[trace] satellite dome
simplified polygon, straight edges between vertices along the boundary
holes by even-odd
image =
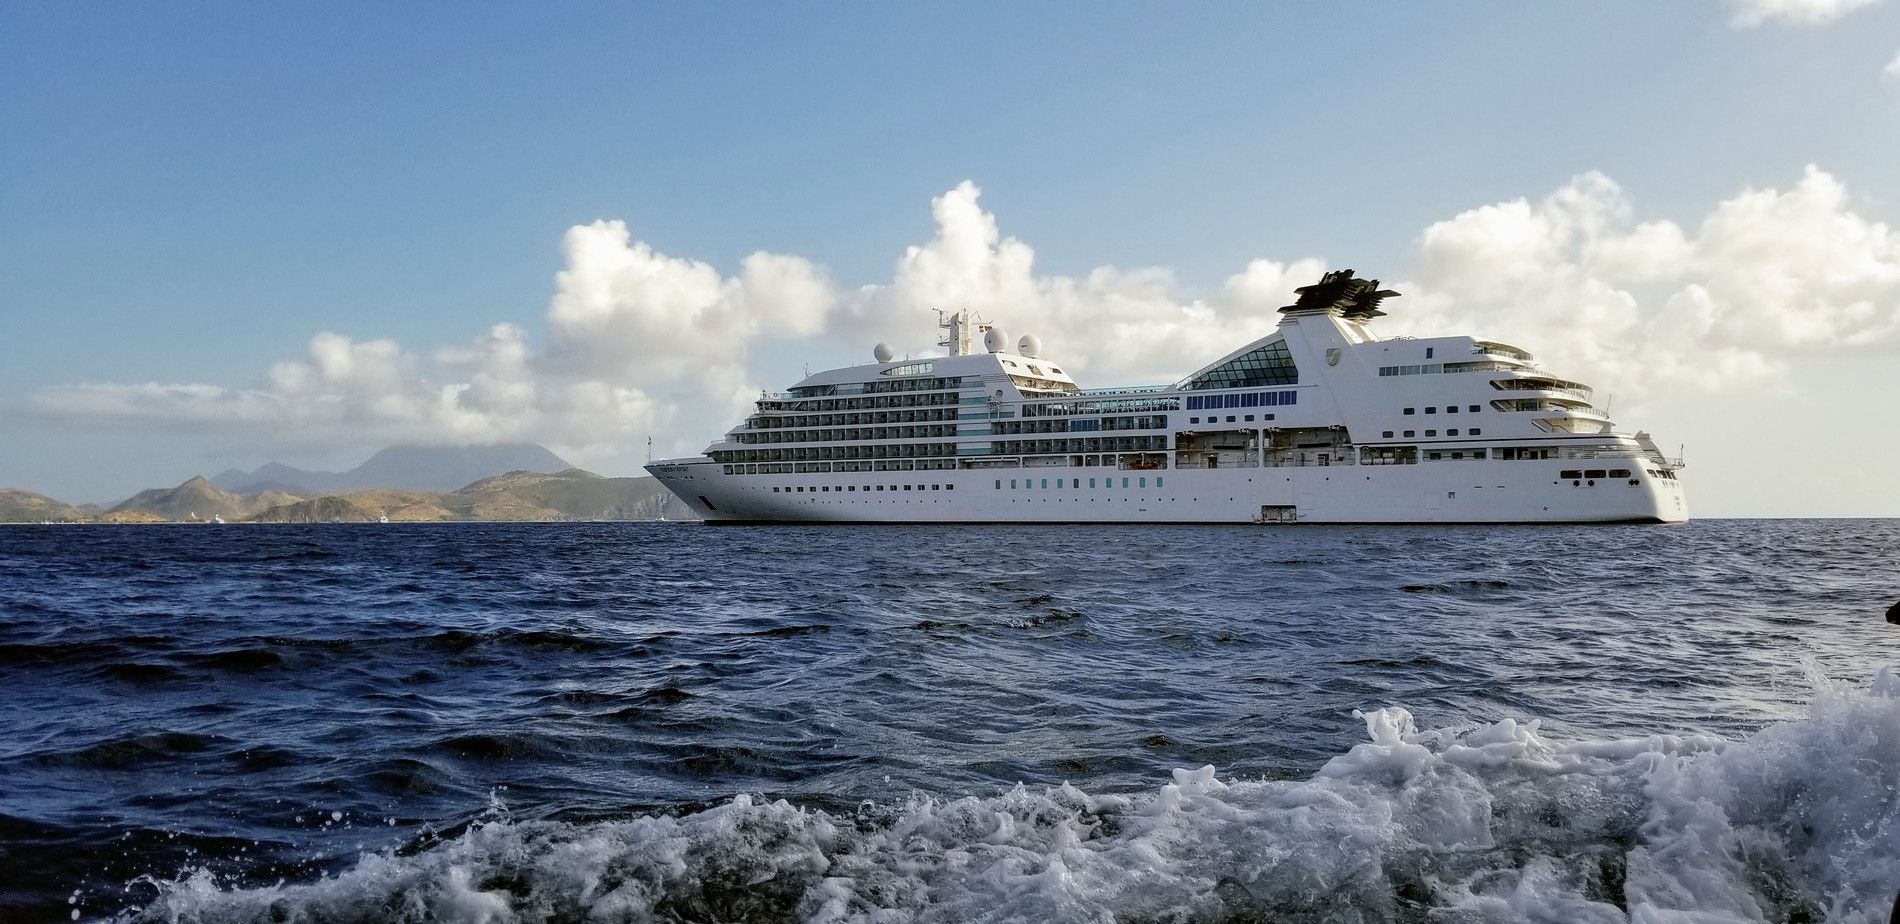
[[[887,343],[879,342],[874,348],[874,357],[877,362],[882,363],[891,361],[894,357],[894,349]]]
[[[1008,335],[999,328],[992,328],[985,333],[984,342],[986,350],[993,353],[1001,352],[1007,348],[1009,342]]]
[[[1041,345],[1039,339],[1034,334],[1026,334],[1018,340],[1017,350],[1020,355],[1031,358],[1036,358],[1039,354]]]

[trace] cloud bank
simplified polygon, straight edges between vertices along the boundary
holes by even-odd
[[[704,262],[660,253],[616,220],[571,227],[538,338],[513,323],[497,323],[475,340],[419,354],[394,342],[317,333],[301,358],[278,363],[249,389],[199,384],[80,384],[43,389],[32,402],[47,417],[107,422],[146,421],[238,429],[283,447],[394,442],[476,443],[527,439],[586,456],[621,455],[653,434],[663,447],[688,451],[741,417],[762,384],[759,357],[770,349],[817,349],[822,341],[923,340],[936,307],[972,307],[1013,332],[1032,332],[1089,385],[1169,382],[1272,328],[1295,287],[1316,279],[1328,264],[1316,258],[1253,261],[1198,298],[1167,269],[1100,267],[1080,276],[1038,274],[1031,245],[1004,234],[968,180],[931,201],[936,233],[897,257],[890,281],[846,289],[823,267],[795,255],[754,252],[730,276]],[[1624,399],[1778,385],[1792,362],[1837,351],[1888,350],[1900,342],[1900,241],[1886,225],[1854,213],[1842,182],[1812,166],[1788,189],[1748,189],[1719,204],[1692,229],[1664,219],[1639,220],[1632,197],[1602,173],[1583,174],[1538,201],[1518,199],[1472,209],[1423,229],[1385,334],[1471,332],[1531,348],[1551,370],[1590,382]]]
[[[1880,0],[1729,0],[1733,13],[1731,24],[1739,28],[1751,28],[1770,23],[1810,26],[1826,25],[1854,11],[1880,2]]]

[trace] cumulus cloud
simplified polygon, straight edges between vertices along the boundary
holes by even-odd
[[[1731,22],[1735,27],[1750,28],[1769,23],[1815,26],[1828,24],[1858,9],[1875,4],[1881,0],[1730,0],[1730,5],[1734,12]]]
[[[1101,267],[1079,276],[1038,273],[1031,245],[1005,234],[968,181],[931,201],[935,233],[899,254],[889,281],[845,289],[823,268],[797,256],[755,252],[729,275],[704,262],[659,253],[616,220],[570,228],[540,333],[500,322],[472,341],[417,355],[390,341],[317,333],[303,357],[275,365],[254,387],[237,389],[198,384],[89,384],[48,389],[34,398],[42,413],[68,418],[157,421],[240,428],[286,444],[532,440],[582,454],[608,452],[627,462],[647,434],[675,449],[693,449],[742,415],[762,383],[759,356],[777,346],[816,352],[826,340],[918,340],[930,331],[930,309],[970,307],[1014,333],[1037,333],[1050,353],[1090,384],[1169,382],[1270,330],[1296,287],[1315,280],[1327,267],[1319,259],[1253,261],[1198,297],[1164,267]],[[1423,229],[1385,334],[1470,333],[1512,341],[1537,352],[1547,368],[1626,397],[1775,384],[1796,359],[1838,351],[1888,349],[1900,342],[1900,242],[1885,224],[1856,214],[1840,181],[1812,166],[1788,189],[1748,189],[1719,204],[1692,229],[1664,219],[1643,220],[1627,192],[1601,173],[1586,173],[1539,200],[1519,199],[1474,208]]]
[[[1894,58],[1883,68],[1883,75],[1891,86],[1900,88],[1900,52],[1897,52]]]
[[[1900,241],[1885,224],[1855,214],[1843,183],[1812,166],[1800,180],[1787,190],[1750,189],[1717,205],[1693,232],[1667,220],[1636,222],[1633,204],[1623,188],[1598,172],[1579,176],[1538,203],[1518,200],[1477,208],[1428,227],[1419,239],[1413,300],[1389,327],[1421,334],[1453,329],[1480,331],[1530,347],[1554,370],[1589,378],[1633,397],[1662,390],[1713,390],[1779,382],[1793,360],[1838,351],[1890,348],[1900,341]]]
[[[980,207],[978,187],[967,181],[932,201],[937,233],[929,243],[908,248],[897,262],[892,283],[860,289],[846,310],[853,317],[921,317],[925,309],[971,307],[1015,334],[1034,333],[1058,351],[1063,360],[1095,379],[1163,383],[1269,330],[1276,320],[1272,310],[1293,300],[1293,287],[1315,280],[1325,269],[1321,261],[1308,259],[1290,265],[1259,259],[1231,278],[1217,296],[1206,300],[1187,298],[1168,269],[1100,267],[1081,277],[1036,274],[1034,249],[1018,239],[1002,237],[994,216]]]

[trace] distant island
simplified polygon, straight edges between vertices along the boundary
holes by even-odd
[[[351,471],[338,473],[310,471],[273,463],[251,472],[225,471],[210,479],[196,476],[175,487],[150,489],[111,505],[69,505],[36,492],[0,488],[0,523],[188,523],[192,522],[311,523],[381,522],[587,521],[697,519],[693,512],[651,477],[607,477],[575,468],[545,448],[529,444],[478,447],[389,447]]]

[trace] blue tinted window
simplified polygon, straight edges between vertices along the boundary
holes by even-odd
[[[1263,385],[1278,385],[1295,384],[1299,381],[1297,368],[1283,339],[1276,339],[1270,343],[1234,358],[1198,376],[1189,382],[1187,387],[1192,390],[1257,387]]]

